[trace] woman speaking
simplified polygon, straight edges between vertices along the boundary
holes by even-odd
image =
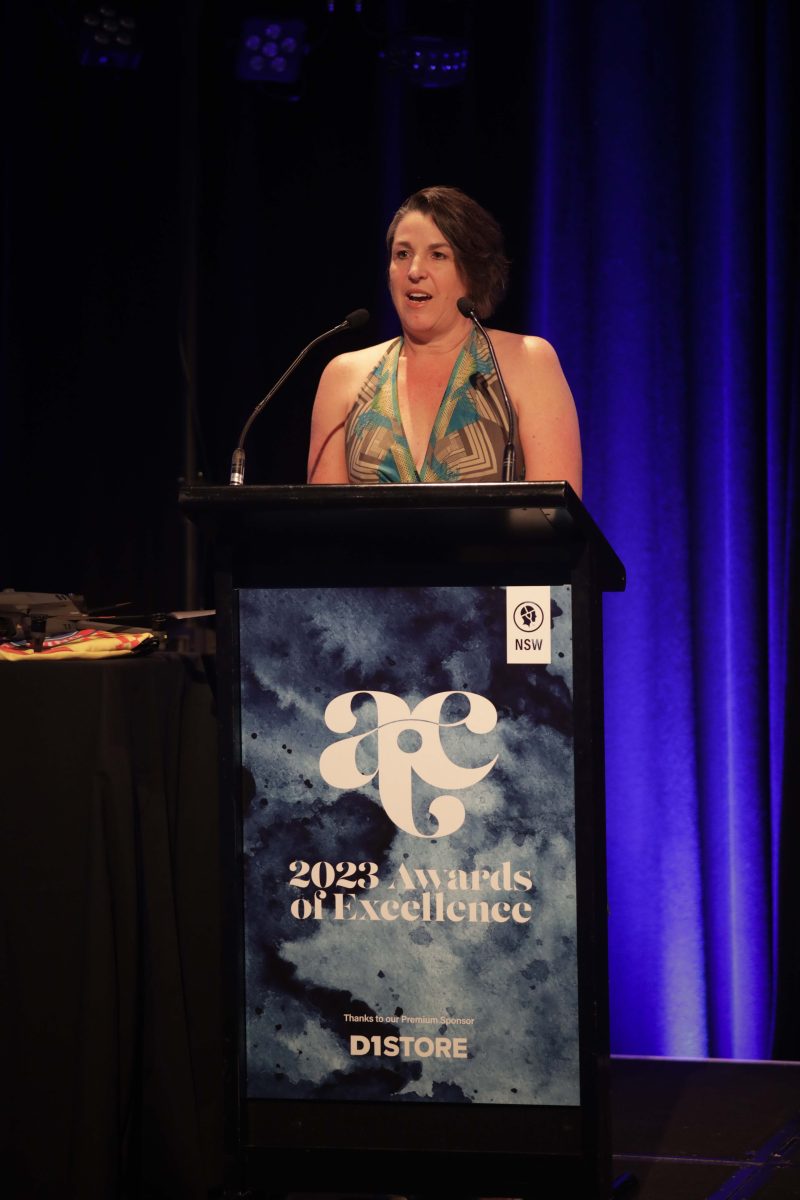
[[[544,339],[489,329],[499,375],[486,340],[470,315],[488,321],[505,290],[508,270],[500,227],[482,207],[454,187],[430,187],[412,194],[396,213],[387,232],[389,286],[401,328],[401,337],[332,359],[321,376],[313,410],[308,469],[308,483],[398,483],[487,482],[503,480],[503,453],[514,443],[516,480],[566,480],[581,495],[580,435],[574,402],[554,349]],[[513,412],[511,420],[503,393],[503,381]]]

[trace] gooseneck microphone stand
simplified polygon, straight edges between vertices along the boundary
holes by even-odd
[[[476,314],[473,300],[468,297],[462,297],[457,302],[458,311],[465,317],[471,320],[482,335],[488,348],[495,371],[497,375],[507,414],[509,433],[503,456],[502,475],[502,482],[514,482],[516,478],[516,416],[507,391],[491,339]]]
[[[354,330],[364,325],[370,319],[367,309],[359,309],[347,315],[344,320],[334,327],[321,334],[305,347],[272,388],[257,405],[246,421],[232,456],[230,478],[229,482],[231,486],[241,486],[244,482],[244,474],[245,460],[244,443],[251,426],[273,396],[312,349],[321,342],[339,332],[346,330]]]

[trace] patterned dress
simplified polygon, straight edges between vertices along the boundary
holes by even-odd
[[[402,425],[397,393],[397,367],[403,342],[401,337],[392,343],[366,379],[345,422],[347,468],[350,482],[360,484],[391,483],[501,481],[503,454],[508,436],[508,421],[500,387],[490,357],[474,329],[470,339],[458,356],[434,422],[424,461],[417,471]],[[524,479],[524,458],[517,438],[517,479]]]

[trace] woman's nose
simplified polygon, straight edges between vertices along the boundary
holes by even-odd
[[[425,275],[423,260],[418,256],[414,256],[410,261],[408,275],[414,279],[418,279]]]

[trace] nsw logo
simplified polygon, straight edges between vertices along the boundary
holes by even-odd
[[[551,599],[549,586],[530,586],[507,586],[506,591],[506,662],[511,663],[551,663]]]
[[[524,632],[532,633],[541,628],[544,621],[544,613],[542,607],[533,601],[524,601],[515,607],[513,614],[513,621],[517,628]]]
[[[414,819],[412,787],[415,775],[435,789],[462,790],[479,782],[487,776],[497,761],[497,756],[479,767],[465,767],[450,759],[441,742],[441,730],[463,726],[473,734],[482,735],[493,731],[497,721],[497,711],[490,701],[475,693],[464,691],[439,692],[419,702],[412,710],[403,698],[388,692],[362,690],[341,694],[328,704],[324,717],[327,727],[335,733],[348,734],[355,728],[358,718],[352,706],[357,697],[368,696],[373,700],[377,711],[376,725],[362,733],[346,737],[328,746],[320,756],[320,773],[326,782],[336,788],[361,788],[377,777],[381,802],[387,814],[397,827],[410,835],[423,838],[444,837],[456,832],[464,823],[466,812],[461,800],[449,793],[439,795],[430,802],[429,812],[437,821],[436,833],[427,833],[417,827]],[[467,715],[455,720],[442,720],[442,707],[453,695],[465,698],[469,706]],[[377,766],[372,772],[362,772],[357,761],[357,752],[366,739],[373,739]]]

